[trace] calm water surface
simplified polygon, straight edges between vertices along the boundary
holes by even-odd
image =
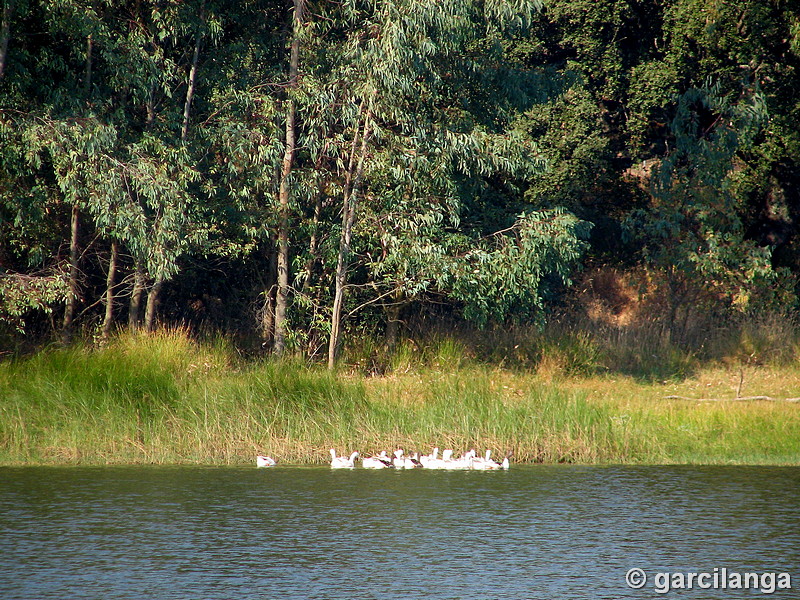
[[[480,599],[755,598],[800,598],[800,468],[743,467],[548,467],[515,465],[509,472],[375,471],[332,471],[326,468],[71,467],[0,468],[0,598],[11,599],[349,599]],[[653,579],[660,572],[712,572],[716,570],[790,573],[793,588],[764,595],[760,590],[684,589],[658,594]],[[643,569],[650,578],[641,590],[629,589],[624,576],[633,566]]]

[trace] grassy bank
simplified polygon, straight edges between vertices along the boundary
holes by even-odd
[[[442,345],[430,360],[413,365],[406,361],[379,378],[345,372],[337,375],[295,363],[244,361],[225,343],[198,344],[175,332],[148,337],[121,336],[103,349],[60,349],[0,364],[0,464],[43,463],[252,463],[257,453],[269,453],[282,462],[309,463],[325,461],[328,447],[368,453],[383,449],[429,450],[434,445],[462,450],[492,448],[497,454],[513,449],[516,461],[600,463],[721,463],[800,464],[800,404],[768,401],[701,401],[665,398],[671,395],[699,398],[732,398],[745,387],[745,395],[796,396],[800,387],[800,371],[796,367],[708,366],[683,379],[646,381],[619,374],[568,375],[552,368],[513,370],[468,361],[457,345]]]

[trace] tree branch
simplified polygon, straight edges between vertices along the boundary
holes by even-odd
[[[788,398],[777,398],[769,396],[752,396],[731,398],[727,399],[715,398],[694,398],[676,395],[670,395],[665,397],[665,399],[672,399],[693,401],[700,402],[728,402],[751,401],[761,401],[784,402],[800,403],[800,397]]]

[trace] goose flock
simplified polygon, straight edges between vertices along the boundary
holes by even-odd
[[[458,458],[453,458],[453,451],[449,449],[444,450],[439,457],[439,448],[434,448],[431,454],[420,456],[416,453],[406,457],[402,449],[395,450],[392,458],[384,451],[377,455],[361,458],[361,464],[363,468],[372,469],[410,469],[419,468],[449,470],[492,470],[509,469],[509,459],[511,452],[499,463],[491,458],[491,450],[487,450],[483,457],[478,457],[474,449],[465,453]],[[354,452],[348,456],[338,456],[334,448],[329,450],[331,456],[330,467],[336,469],[354,469],[360,456],[359,452]],[[256,463],[258,467],[270,467],[276,464],[275,460],[267,456],[258,455]]]

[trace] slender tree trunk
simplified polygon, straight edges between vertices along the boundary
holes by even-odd
[[[202,37],[201,33],[197,33],[193,57],[190,72],[184,108],[183,123],[181,133],[181,140],[184,141],[187,139],[190,117],[191,106],[196,86],[196,81]]]
[[[261,329],[262,329],[263,347],[267,349],[271,349],[274,343],[275,329],[275,298],[276,286],[267,288],[264,306],[262,310]]]
[[[114,290],[119,249],[117,240],[112,240],[111,252],[107,277],[106,303],[104,320],[102,325],[101,338],[102,341],[107,341],[110,335],[113,322],[114,310]]]
[[[73,333],[73,324],[78,298],[78,264],[79,258],[78,247],[79,225],[79,210],[77,204],[72,206],[71,224],[70,259],[69,296],[66,303],[62,335],[62,340],[65,345],[71,341]],[[91,90],[92,56],[92,38],[91,33],[87,38],[87,51],[85,71],[85,92],[87,101]],[[5,14],[6,4],[4,4],[4,18]]]
[[[62,340],[65,345],[71,341],[73,332],[73,323],[78,297],[78,264],[79,256],[78,247],[79,225],[79,210],[77,205],[73,205],[71,217],[71,231],[70,248],[69,271],[69,293],[66,302],[62,334]]]
[[[271,238],[269,248],[267,254],[267,259],[268,267],[265,296],[265,300],[261,316],[261,325],[264,348],[272,349],[274,340],[275,310],[275,301],[277,282],[277,253],[275,247],[275,242]]]
[[[91,85],[93,62],[92,54],[93,50],[93,40],[91,34],[87,36],[87,48],[85,72],[84,90],[87,101],[91,93]]]
[[[317,260],[318,247],[319,243],[319,231],[318,231],[323,201],[323,193],[320,184],[320,189],[318,189],[315,200],[314,214],[313,216],[311,237],[309,245],[309,258],[305,266],[305,275],[302,290],[305,295],[309,291],[314,267]]]
[[[2,12],[2,22],[0,22],[0,81],[3,77],[7,60],[7,54],[10,37],[10,22],[13,11],[13,0],[4,0]]]
[[[331,327],[328,352],[328,368],[333,369],[339,346],[341,311],[345,280],[344,253],[345,247],[349,251],[350,240],[347,225],[349,216],[350,196],[355,168],[358,145],[362,125],[361,118],[364,108],[363,99],[359,109],[358,121],[353,137],[343,193],[342,223],[342,229],[335,281],[336,288],[332,310]]]
[[[287,101],[285,152],[282,163],[278,196],[280,216],[278,236],[277,280],[274,327],[275,331],[273,351],[277,356],[281,356],[285,349],[286,315],[289,287],[289,242],[288,238],[289,222],[290,178],[295,154],[296,140],[295,124],[296,108],[293,99],[290,95]],[[299,39],[303,8],[303,0],[294,0],[293,25],[288,84],[290,88],[296,86],[299,67]]]
[[[342,231],[335,280],[335,293],[331,321],[331,330],[328,353],[328,368],[333,370],[339,350],[341,338],[340,330],[341,326],[341,316],[347,276],[348,261],[350,253],[352,232],[357,204],[357,198],[371,131],[371,111],[368,107],[363,120],[363,131],[361,137],[361,148],[357,166],[353,172],[354,152],[358,137],[358,127],[355,135],[345,185],[343,198]]]
[[[309,257],[304,268],[305,274],[303,279],[302,294],[307,294],[310,288],[313,275],[313,270],[318,258],[319,234],[319,225],[325,194],[323,177],[319,176],[317,180],[317,188],[314,199],[314,211],[312,221],[312,228],[309,246]],[[318,156],[314,167],[317,174],[321,173],[328,149],[328,142],[326,141]]]
[[[155,328],[157,317],[157,310],[160,299],[160,295],[164,281],[163,275],[159,273],[156,277],[154,284],[148,294],[146,308],[144,327],[146,332],[152,332]]]
[[[135,267],[134,282],[129,307],[128,322],[129,330],[133,332],[137,331],[140,325],[141,301],[144,289],[144,283],[145,277],[140,263],[137,259]]]
[[[146,103],[146,122],[145,124],[148,129],[151,127],[155,120],[155,84],[151,83],[149,87],[148,96]]]
[[[399,290],[395,295],[395,302],[385,307],[387,322],[385,333],[385,349],[388,356],[392,355],[396,347],[400,327],[402,310],[403,306],[400,303],[401,292]]]

